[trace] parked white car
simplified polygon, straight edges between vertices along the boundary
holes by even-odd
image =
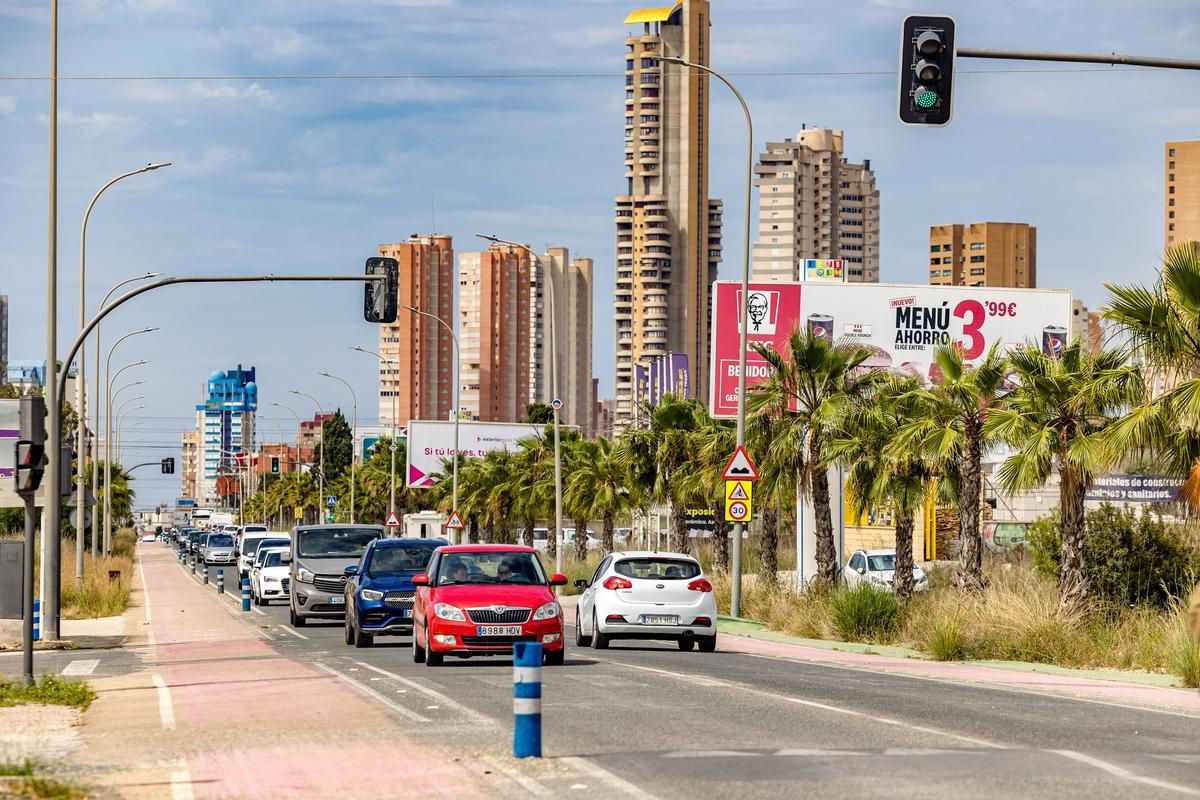
[[[844,582],[849,588],[866,583],[878,589],[889,592],[893,590],[893,581],[896,562],[896,550],[892,548],[888,549],[869,550],[861,549],[854,552],[850,558],[844,571]],[[914,564],[913,568],[914,590],[923,591],[929,588],[928,578],[919,565]]]
[[[290,548],[271,547],[261,549],[260,557],[250,573],[250,589],[253,602],[257,605],[269,605],[272,600],[289,600],[291,553]]]
[[[701,565],[690,555],[664,552],[635,551],[612,553],[603,560],[590,580],[576,581],[576,585],[584,590],[578,601],[575,642],[577,646],[605,649],[613,639],[675,640],[681,650],[689,650],[698,645],[702,652],[714,652],[716,643],[717,607],[711,584],[704,576]]]

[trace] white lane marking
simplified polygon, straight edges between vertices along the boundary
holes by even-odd
[[[1142,784],[1188,796],[1200,797],[1200,790],[1195,789],[1136,774],[1116,765],[1098,758],[1067,750],[1050,751],[1069,759],[1094,767],[1115,777],[1132,782]]]
[[[729,757],[749,757],[767,755],[767,753],[730,750],[702,750],[700,751],[677,751],[665,753],[660,757],[667,758],[706,758]],[[773,755],[778,755],[781,753],[776,753]]]
[[[171,773],[171,796],[172,800],[194,800],[194,795],[190,773],[186,769],[182,770],[176,770]]]
[[[581,757],[563,757],[559,761],[606,784],[613,790],[625,795],[643,800],[657,800],[656,796],[619,777],[600,766],[592,763]]]
[[[859,756],[868,755],[867,751],[829,749],[828,750],[805,748],[794,748],[790,749],[783,749],[773,753],[774,756],[793,757],[838,757]]]
[[[288,632],[294,636],[303,640],[308,640],[311,638],[300,633],[291,627],[287,625],[280,624],[279,627]]]
[[[176,726],[172,703],[169,691],[162,676],[155,672],[152,677],[156,689],[159,703],[160,720],[164,730],[174,730]]]
[[[392,701],[373,689],[325,665],[317,663],[313,665],[334,676],[358,691],[382,704],[412,721],[424,723],[430,723],[430,719],[419,714]]]
[[[500,760],[488,757],[478,758],[476,764],[483,764],[494,771],[502,774],[534,796],[541,797],[552,796],[552,790],[540,783],[535,779],[529,776],[523,775]]]
[[[65,676],[86,676],[91,675],[99,664],[99,659],[87,659],[85,660],[75,660],[70,662],[60,673]]]
[[[663,675],[689,683],[711,687],[719,687],[749,693],[770,699],[871,720],[878,723],[895,726],[991,748],[1006,749],[1007,746],[974,737],[966,736],[888,718],[880,717],[851,709],[839,707],[764,690],[732,682],[684,673],[678,673],[660,669],[590,656],[595,660],[629,668]]]
[[[142,561],[139,557],[138,562],[138,568],[140,581],[142,588],[144,609],[145,613],[145,620],[148,625],[152,620],[150,605],[150,598],[145,578]]]
[[[499,724],[496,720],[461,704],[447,696],[435,690],[396,674],[364,662],[354,662],[359,666],[394,680],[428,696],[439,702],[439,704],[455,710],[473,718],[479,723],[485,723],[490,726],[495,726]]]

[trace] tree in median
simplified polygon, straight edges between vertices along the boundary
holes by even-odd
[[[353,452],[353,437],[350,426],[339,408],[331,418],[325,421],[322,430],[324,448],[322,460],[327,483],[334,481],[349,469]]]

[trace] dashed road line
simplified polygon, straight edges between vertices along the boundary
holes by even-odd
[[[65,676],[87,676],[92,675],[99,663],[99,659],[88,659],[84,660],[72,660],[60,673]]]
[[[1200,797],[1200,790],[1137,774],[1111,763],[1095,757],[1068,750],[1053,750],[1049,751],[1069,759],[1088,765],[1121,779],[1189,796]]]
[[[421,684],[370,664],[361,661],[355,663],[360,667],[367,669],[396,681],[436,700],[441,704],[489,725],[497,725],[496,720],[461,704],[444,694]]]
[[[303,640],[310,640],[310,637],[300,633],[291,627],[283,624],[280,624],[277,626],[286,631],[296,637]]]
[[[581,757],[564,757],[559,761],[607,785],[610,789],[623,795],[643,800],[657,800],[656,796],[599,766]]]
[[[414,722],[429,723],[433,721],[392,701],[368,686],[323,664],[317,663],[313,665],[332,675],[364,695],[373,699]]]
[[[157,691],[159,706],[160,719],[163,729],[169,731],[175,729],[176,725],[172,702],[168,688],[162,676],[158,673],[154,673],[152,679]]]

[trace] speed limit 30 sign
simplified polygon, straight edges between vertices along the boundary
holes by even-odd
[[[726,481],[725,504],[725,520],[731,522],[746,522],[750,520],[752,515],[752,482],[748,480],[732,480]]]

